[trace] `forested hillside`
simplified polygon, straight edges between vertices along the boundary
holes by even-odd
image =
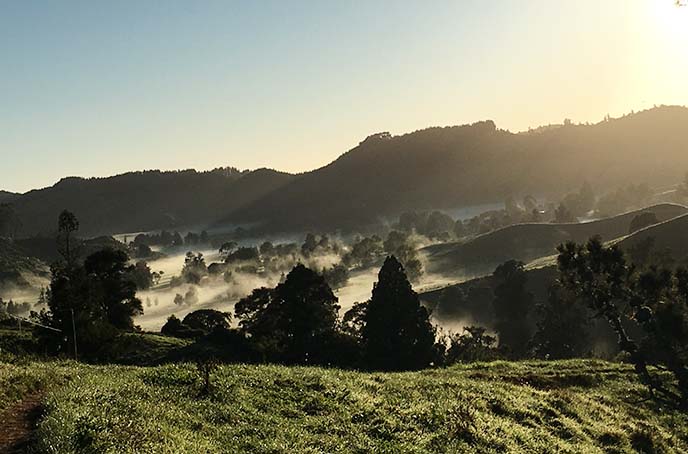
[[[372,222],[378,217],[397,214],[406,209],[451,208],[491,202],[501,202],[510,196],[530,194],[537,196],[557,196],[579,187],[582,181],[588,181],[597,192],[634,182],[663,186],[679,182],[688,168],[688,109],[683,107],[661,107],[592,125],[567,125],[530,133],[516,134],[498,129],[491,120],[470,125],[427,129],[399,136],[380,134],[370,137],[329,165],[303,175],[288,184],[228,216],[226,220],[265,222],[275,229],[338,228]]]
[[[20,236],[49,235],[54,233],[55,220],[63,209],[70,209],[81,218],[80,234],[87,236],[189,226],[205,225],[222,213],[230,212],[281,186],[291,179],[291,175],[266,169],[246,172],[229,168],[203,172],[188,170],[173,172],[150,171],[129,173],[107,178],[65,178],[52,187],[31,191],[12,200],[20,226]]]
[[[688,167],[688,109],[683,107],[661,107],[592,125],[565,125],[518,134],[498,129],[491,120],[463,126],[430,128],[399,136],[382,133],[371,136],[327,166],[297,176],[264,169],[249,172],[228,168],[204,172],[189,170],[174,172],[151,171],[130,173],[108,178],[66,178],[51,187],[20,195],[0,194],[0,201],[12,202],[20,223],[22,236],[51,233],[54,220],[61,209],[70,209],[83,221],[81,233],[87,236],[168,228],[222,226],[239,224],[262,225],[265,232],[316,230],[350,230],[373,224],[382,218],[417,209],[456,208],[485,203],[502,203],[507,197],[530,195],[556,198],[588,181],[597,193],[634,182],[664,187],[679,183]]]

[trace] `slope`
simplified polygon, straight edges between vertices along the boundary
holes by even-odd
[[[240,172],[234,169],[218,169],[208,172],[198,172],[191,170],[172,172],[151,171],[134,172],[107,178],[66,178],[51,187],[28,192],[15,199],[13,203],[22,226],[21,235],[26,236],[49,235],[56,230],[57,217],[61,210],[68,209],[76,214],[80,221],[80,235],[85,236],[198,226],[202,226],[212,222],[222,213],[233,210],[279,188],[291,179],[292,175],[265,169],[248,172]]]
[[[381,218],[411,209],[450,208],[502,201],[508,196],[531,194],[538,196],[556,195],[579,187],[582,181],[589,181],[598,192],[635,182],[662,185],[680,180],[688,166],[688,128],[688,109],[683,107],[660,107],[593,125],[568,125],[526,134],[516,134],[497,129],[491,120],[457,127],[431,128],[399,136],[384,133],[371,136],[327,166],[301,175],[283,187],[226,216],[226,222],[263,222],[271,230],[293,230],[309,228],[344,228],[374,223]]]
[[[68,453],[73,452],[251,452],[255,453],[318,452],[342,453],[531,452],[584,452],[589,453],[688,452],[688,415],[645,399],[645,392],[629,366],[613,363],[577,360],[552,362],[486,363],[409,373],[368,373],[315,368],[233,365],[223,366],[213,374],[213,391],[209,397],[200,397],[197,373],[192,365],[180,364],[149,368],[113,366],[88,366],[72,363],[52,364],[53,383],[65,383],[58,387],[47,385],[46,413],[34,435],[38,452]],[[46,368],[38,363],[21,366],[1,364],[0,382],[35,375],[45,380]]]
[[[638,214],[652,211],[660,222],[675,218],[688,212],[688,207],[672,204],[662,204],[608,218],[585,223],[565,224],[520,224],[507,227],[482,235],[463,243],[450,243],[433,246],[423,249],[429,260],[430,271],[458,274],[470,274],[475,275],[493,271],[496,266],[511,259],[527,262],[543,256],[554,254],[557,246],[567,241],[583,242],[596,234],[606,241],[622,237],[628,234],[631,222]]]

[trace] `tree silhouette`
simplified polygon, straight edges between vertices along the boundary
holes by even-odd
[[[207,333],[219,328],[230,329],[231,315],[232,314],[211,309],[201,309],[190,313],[185,316],[182,323],[193,329],[201,330]]]
[[[437,361],[437,348],[435,344],[435,329],[430,322],[427,310],[421,305],[417,294],[413,291],[401,263],[393,256],[388,256],[378,275],[378,282],[374,285],[371,299],[368,303],[363,316],[364,325],[361,330],[365,360],[370,368],[385,370],[408,370],[425,368]]]
[[[533,307],[533,295],[524,288],[527,280],[523,262],[511,260],[497,267],[493,275],[497,282],[493,304],[495,315],[495,325],[499,338],[499,347],[507,350],[513,357],[520,358],[526,354],[530,339],[531,329],[527,316]]]
[[[659,223],[657,216],[654,212],[647,211],[639,214],[633,218],[630,224],[629,230],[629,234],[631,234],[646,227]]]
[[[591,238],[584,247],[571,242],[559,246],[558,266],[560,273],[560,280],[565,287],[574,292],[598,315],[605,318],[617,335],[620,349],[627,353],[642,381],[652,389],[656,388],[656,381],[649,373],[647,359],[634,340],[630,338],[622,321],[622,311],[619,306],[630,301],[632,297],[630,280],[632,279],[633,268],[627,264],[622,252],[616,246],[604,247],[599,237]]]
[[[335,335],[337,328],[338,299],[320,274],[299,263],[288,274],[285,281],[273,289],[262,288],[254,290],[252,294],[238,302],[235,307],[235,313],[240,322],[241,329],[250,336],[253,344],[266,360],[301,364],[325,362],[329,359],[323,350],[328,341]]]
[[[60,214],[58,220],[58,251],[65,261],[68,266],[72,266],[77,258],[75,249],[73,235],[79,228],[79,222],[74,214],[67,210],[63,210]]]
[[[590,346],[588,329],[589,325],[588,316],[584,306],[577,304],[574,294],[557,284],[553,284],[549,289],[547,300],[536,307],[539,317],[536,331],[533,338],[534,352],[536,356],[549,359],[556,359],[582,357],[587,353]]]

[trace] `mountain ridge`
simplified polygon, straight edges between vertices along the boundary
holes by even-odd
[[[200,172],[192,170],[168,171],[150,170],[96,178],[68,177],[49,187],[17,195],[0,195],[13,202],[22,223],[24,236],[52,234],[59,211],[70,208],[81,219],[84,234],[95,235],[197,226],[231,227],[251,224],[266,233],[290,232],[308,230],[354,230],[382,222],[404,211],[428,209],[450,209],[503,201],[510,196],[531,195],[554,198],[577,188],[581,181],[590,181],[597,192],[605,191],[633,182],[663,185],[680,180],[688,167],[688,107],[662,106],[590,125],[567,124],[524,134],[500,129],[490,120],[460,126],[432,127],[394,136],[388,133],[373,134],[325,166],[304,173],[290,174],[269,169],[245,171],[229,168]]]

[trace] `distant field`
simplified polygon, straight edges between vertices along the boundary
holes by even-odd
[[[654,212],[659,222],[670,220],[685,214],[688,210],[685,206],[673,204],[661,204],[609,218],[591,222],[570,224],[520,224],[507,227],[477,237],[464,243],[451,243],[432,246],[424,249],[430,261],[429,270],[439,272],[468,272],[473,275],[492,272],[496,266],[508,260],[514,259],[526,262],[554,254],[558,245],[567,241],[584,242],[592,236],[600,235],[604,241],[608,241],[628,235],[631,221],[634,217],[643,212]]]
[[[556,362],[489,363],[410,373],[364,373],[316,368],[233,365],[222,366],[213,376],[214,390],[209,397],[199,397],[199,380],[194,365],[185,364],[147,368],[128,366],[88,366],[70,362],[21,365],[0,364],[1,404],[17,399],[17,389],[8,398],[8,383],[15,381],[28,382],[33,377],[45,389],[45,414],[35,434],[37,452],[60,453],[323,453],[406,453],[471,452],[492,453],[552,452],[589,453],[688,452],[688,415],[644,400],[645,394],[628,366],[600,361],[566,361]]]

